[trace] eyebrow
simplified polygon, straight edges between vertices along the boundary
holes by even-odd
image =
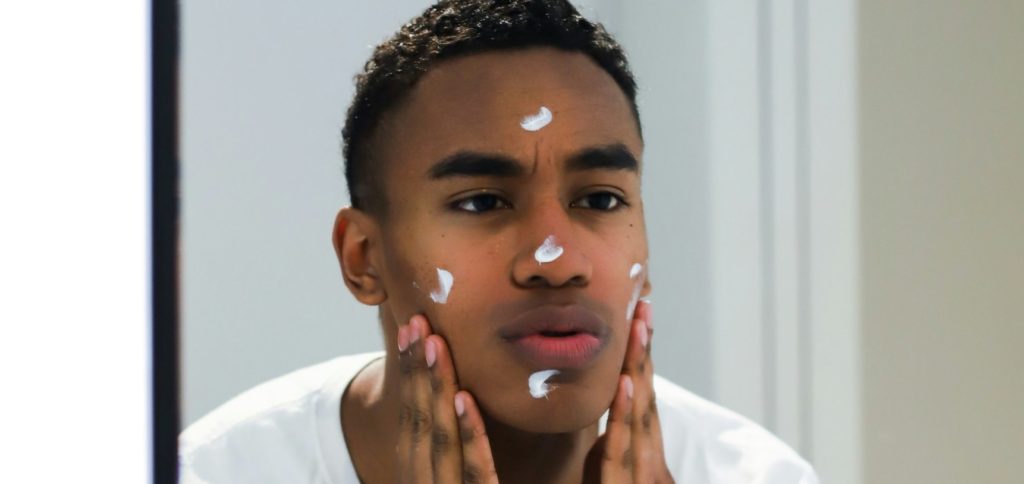
[[[459,177],[487,177],[510,178],[526,175],[526,168],[515,159],[506,155],[468,151],[461,151],[446,157],[432,166],[428,173],[429,179],[436,180]],[[639,172],[639,165],[636,159],[625,145],[620,143],[606,145],[584,149],[570,156],[566,166],[567,170],[573,172],[596,170],[622,170]]]
[[[443,159],[432,166],[429,171],[429,177],[435,180],[456,177],[500,177],[504,178],[522,176],[526,171],[524,167],[514,159],[504,155],[465,151],[460,151]]]
[[[621,143],[607,145],[585,149],[571,156],[567,164],[567,171],[608,170],[623,170],[639,173],[639,163],[626,146]]]

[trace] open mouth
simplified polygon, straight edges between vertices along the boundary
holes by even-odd
[[[536,334],[546,337],[554,338],[565,337],[571,337],[580,333],[577,331],[542,331]]]
[[[532,369],[574,369],[589,366],[596,358],[605,345],[607,332],[606,325],[593,313],[580,306],[542,306],[523,313],[504,328],[502,339],[510,344],[514,353]]]

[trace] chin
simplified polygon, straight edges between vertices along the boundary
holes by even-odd
[[[495,401],[479,396],[478,401],[489,418],[509,427],[525,432],[550,434],[576,432],[595,424],[608,409],[614,395],[615,387],[600,390],[575,383],[568,383],[550,391],[546,398],[532,398],[524,388],[521,395],[499,397]]]

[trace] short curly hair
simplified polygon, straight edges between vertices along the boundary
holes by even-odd
[[[637,85],[622,48],[600,24],[589,21],[567,0],[441,0],[404,25],[393,36],[376,47],[361,73],[356,76],[356,91],[342,131],[345,174],[352,207],[383,215],[386,206],[377,162],[372,158],[370,145],[383,113],[397,106],[435,62],[446,59],[489,51],[545,46],[586,54],[613,78],[629,100],[639,130],[640,123],[636,100]]]

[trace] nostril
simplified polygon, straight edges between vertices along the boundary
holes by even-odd
[[[528,285],[532,286],[548,284],[545,278],[541,276],[537,275],[532,275],[527,280]]]
[[[579,275],[574,276],[568,281],[568,285],[575,286],[586,286],[586,277]]]

